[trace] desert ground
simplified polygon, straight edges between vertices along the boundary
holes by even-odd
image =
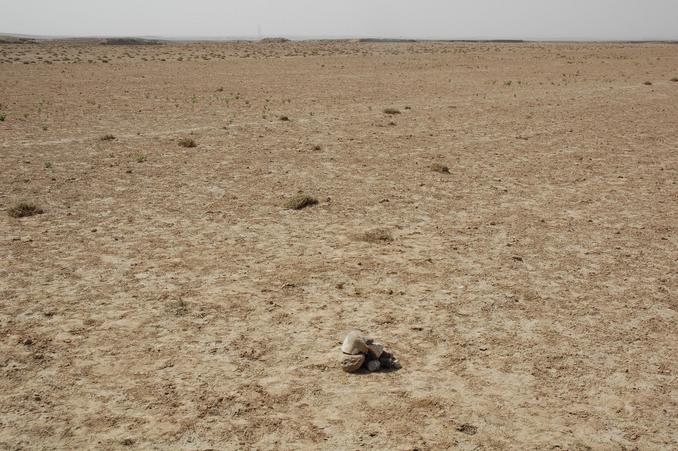
[[[76,41],[0,44],[0,449],[359,449],[432,450],[447,449],[667,450],[678,448],[678,44],[637,44],[400,42],[176,43],[157,45],[113,45]],[[380,341],[400,359],[399,371],[347,374],[339,368],[341,339],[354,328]],[[319,202],[301,210],[286,209],[285,201],[302,192]],[[43,214],[16,218],[12,213],[20,202],[33,203]]]

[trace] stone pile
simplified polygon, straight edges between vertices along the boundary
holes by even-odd
[[[387,370],[396,369],[400,369],[400,365],[397,359],[390,353],[385,350],[383,345],[375,342],[372,338],[365,337],[358,331],[351,331],[345,338],[341,347],[342,355],[341,366],[344,371],[350,373],[356,372],[363,368],[370,372],[378,371],[382,369]]]

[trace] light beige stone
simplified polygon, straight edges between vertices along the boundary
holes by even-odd
[[[346,336],[341,348],[342,352],[346,354],[352,355],[361,354],[367,353],[369,350],[362,334],[358,331],[352,331]]]

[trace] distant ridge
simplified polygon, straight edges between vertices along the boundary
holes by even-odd
[[[418,41],[415,39],[398,39],[378,38],[362,38],[357,40],[359,41],[357,42],[370,43],[414,43]]]
[[[34,44],[40,42],[37,40],[32,38],[19,36],[5,35],[0,35],[0,44]]]
[[[38,44],[44,42],[59,42],[79,44],[126,45],[159,45],[168,43],[237,42],[281,43],[292,42],[349,42],[347,41],[366,43],[406,43],[429,42],[452,43],[487,43],[508,44],[531,43],[600,43],[623,44],[678,44],[678,40],[647,39],[643,40],[607,40],[573,39],[448,39],[438,38],[388,38],[360,37],[312,37],[308,36],[288,37],[267,37],[259,38],[251,36],[234,37],[180,37],[146,36],[129,37],[119,36],[53,36],[0,33],[0,44]]]

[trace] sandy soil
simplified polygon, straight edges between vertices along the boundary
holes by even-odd
[[[678,81],[678,45],[483,44],[377,44],[328,42],[276,44],[204,44],[124,47],[83,44],[0,45],[0,257],[0,449],[508,449],[677,449],[678,441]],[[338,369],[340,340],[355,327],[379,339],[399,357],[404,368],[397,372],[349,375]],[[320,204],[300,211],[284,210],[284,201],[299,191],[316,196]],[[6,213],[19,201],[35,202],[45,214],[15,220]],[[383,228],[395,238],[390,244],[360,241],[361,233]],[[197,148],[179,147],[179,139],[194,138]],[[430,170],[433,163],[448,165],[449,175]],[[383,114],[391,106],[402,114]]]

